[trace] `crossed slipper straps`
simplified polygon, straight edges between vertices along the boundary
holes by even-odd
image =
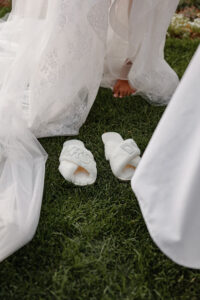
[[[96,180],[97,176],[97,169],[93,154],[88,150],[85,147],[84,143],[78,140],[72,140],[64,143],[63,148],[59,160],[60,161],[59,170],[62,176],[68,181],[76,185],[83,186],[89,185],[93,184]],[[141,152],[137,145],[133,139],[123,140],[120,134],[113,132],[109,132],[102,135],[102,140],[104,144],[105,148],[105,158],[109,161],[111,169],[113,173],[118,179],[123,181],[127,181],[131,180],[138,165],[140,161],[140,156]]]

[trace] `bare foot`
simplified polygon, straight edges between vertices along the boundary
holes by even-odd
[[[116,84],[115,85],[113,90],[113,94],[115,98],[121,98],[125,97],[130,96],[136,92],[136,90],[131,87],[128,81],[129,80],[117,80]]]

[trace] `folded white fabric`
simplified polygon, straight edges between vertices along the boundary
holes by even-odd
[[[62,175],[67,181],[71,182],[76,185],[83,186],[89,185],[93,184],[96,180],[97,176],[97,172],[96,163],[93,156],[91,152],[86,149],[84,143],[78,140],[71,140],[64,143],[62,151],[60,157],[60,163],[59,170]]]
[[[118,179],[125,181],[131,180],[134,174],[135,170],[139,163],[141,158],[140,157],[140,150],[134,140],[132,139],[123,140],[123,139],[120,134],[119,134],[115,132],[109,132],[102,135],[102,139],[105,146],[105,155],[106,159],[110,161],[110,165],[113,173]]]

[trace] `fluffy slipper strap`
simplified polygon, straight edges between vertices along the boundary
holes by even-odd
[[[138,158],[140,154],[140,151],[136,144],[132,139],[127,139],[129,140],[126,140],[116,147],[114,151],[113,150],[113,154],[110,158],[110,162],[111,168],[114,174],[119,178],[123,180],[123,176],[122,174],[125,168],[129,165],[133,167],[136,167],[133,163],[134,160],[138,161]]]
[[[85,185],[94,183],[96,179],[97,175],[96,163],[93,156],[91,152],[86,149],[84,145],[81,141],[74,140],[72,141],[68,141],[64,144],[63,149],[60,156],[60,165],[59,169],[61,173],[65,178],[65,179],[78,185]],[[75,174],[79,167],[86,171],[87,174],[80,179]]]
[[[105,147],[105,153],[106,159],[110,161],[110,165],[114,175],[118,178],[122,180],[131,180],[132,177],[134,173],[135,169],[138,165],[140,161],[140,150],[137,145],[133,139],[129,139],[124,141],[120,134],[119,134],[115,132],[109,132],[102,135],[102,139],[104,143]]]

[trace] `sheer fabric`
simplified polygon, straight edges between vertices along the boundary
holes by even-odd
[[[34,235],[39,219],[44,181],[45,163],[47,156],[35,137],[62,134],[77,134],[79,128],[85,120],[96,95],[102,75],[103,69],[104,52],[107,23],[108,5],[107,1],[65,1],[51,0],[46,7],[41,0],[34,1],[15,1],[13,10],[5,24],[1,24],[0,41],[1,68],[0,113],[1,124],[0,129],[0,244],[0,261],[4,259],[29,241]],[[104,13],[99,15],[99,10]]]
[[[122,54],[124,58],[118,57],[120,63],[117,71],[126,58],[134,59],[133,70],[130,74],[130,81],[134,86],[137,82],[132,74],[138,74],[138,81],[141,82],[145,69],[135,59],[137,53],[141,59],[145,43],[141,42],[141,35],[135,37],[132,41],[137,40],[137,51],[131,48],[132,43],[127,47],[127,33],[128,11],[135,19],[135,15],[128,10],[129,2],[125,3],[121,20],[122,27],[117,15],[122,7],[122,1],[116,0],[112,3],[108,0],[13,0],[13,9],[6,22],[0,24],[0,150],[1,161],[0,170],[0,234],[1,238],[0,247],[0,261],[31,239],[36,229],[39,218],[44,180],[45,164],[47,156],[35,137],[42,137],[60,135],[73,135],[78,134],[79,129],[85,121],[95,98],[102,79],[105,61],[108,27],[108,14],[110,14],[110,27],[119,37],[120,41],[126,40],[121,46],[126,48]],[[146,14],[151,18],[163,0],[155,1],[156,5],[152,6],[152,1],[140,0],[141,8],[137,0],[133,0],[133,4],[139,10],[147,6]],[[159,80],[151,78],[147,86],[145,81],[144,87],[140,88],[139,84],[135,87],[145,95],[157,98],[157,90],[153,91]],[[162,30],[166,31],[166,27],[175,5],[166,0],[169,6],[169,12],[166,17],[166,24]],[[144,19],[137,19],[136,25],[140,21],[141,34],[146,30],[146,15]],[[150,50],[152,44],[150,38],[152,31],[148,31],[144,36]],[[113,51],[113,61],[109,60],[108,70],[115,70],[115,55]],[[168,90],[161,95],[164,103],[168,100],[172,90]],[[165,71],[173,74],[174,81],[173,88],[177,85],[177,78],[167,65]],[[159,71],[157,67],[164,63],[151,64],[149,75],[152,71],[151,67],[156,67],[155,72]],[[151,51],[149,58],[150,62],[155,60]],[[162,46],[164,43],[165,32],[162,36]],[[125,26],[125,32],[118,31]],[[128,48],[131,54],[127,58]],[[159,41],[155,47],[160,46]]]
[[[23,107],[23,115],[29,127],[36,137],[40,137],[60,135],[76,135],[87,117],[95,98],[101,82],[103,86],[112,87],[116,79],[128,77],[131,84],[141,94],[156,104],[166,104],[177,86],[178,80],[177,76],[164,60],[163,50],[166,32],[170,19],[179,1],[170,1],[132,0],[132,6],[130,0],[95,0],[74,1],[68,0],[50,1],[40,0],[32,1],[14,0],[13,11],[8,20],[5,24],[1,24],[0,34],[0,60],[1,64],[0,75],[1,86],[14,60],[16,71],[13,76],[13,83],[9,76],[9,85],[17,84],[24,96],[16,102]],[[19,87],[19,69],[23,70],[21,78]],[[132,63],[132,67],[128,66],[124,66],[127,60]],[[108,12],[110,16],[108,28]],[[102,80],[103,68],[104,75]]]
[[[44,181],[46,154],[34,136],[27,127],[27,125],[22,118],[22,112],[21,105],[24,95],[24,87],[26,76],[26,72],[28,69],[23,62],[23,54],[22,50],[26,33],[25,28],[31,24],[30,20],[16,16],[18,1],[15,5],[12,13],[5,24],[0,24],[0,62],[1,66],[0,71],[1,88],[0,93],[0,188],[0,262],[32,239],[38,224],[42,199]]]
[[[61,135],[74,135],[78,133],[79,129],[85,121],[96,96],[102,76],[108,18],[108,3],[106,0],[88,1],[49,1],[45,19],[40,16],[44,16],[44,5],[45,1],[38,0],[30,3],[27,1],[25,7],[21,9],[21,4],[17,0],[14,10],[17,16],[11,19],[15,27],[19,29],[18,22],[21,22],[22,34],[20,45],[20,59],[15,59],[15,64],[19,66],[23,71],[23,80],[20,84],[23,91],[23,99],[21,99],[21,103],[28,126],[34,134],[38,137]],[[5,76],[5,69],[7,64],[4,59],[5,68],[1,73]],[[19,39],[18,33],[16,34],[17,41]],[[20,76],[16,70],[16,77]],[[5,23],[6,32],[8,28]],[[33,8],[33,16],[31,13]]]
[[[200,95],[200,87],[199,83],[200,73],[200,48],[199,48],[181,83],[173,97],[171,102],[164,115],[150,143],[132,180],[132,186],[140,204],[142,212],[150,233],[152,237],[160,249],[175,262],[184,266],[200,269],[200,203],[199,199],[200,195],[200,187],[199,183],[200,173],[200,141],[199,137],[200,127],[200,103],[199,99]]]

